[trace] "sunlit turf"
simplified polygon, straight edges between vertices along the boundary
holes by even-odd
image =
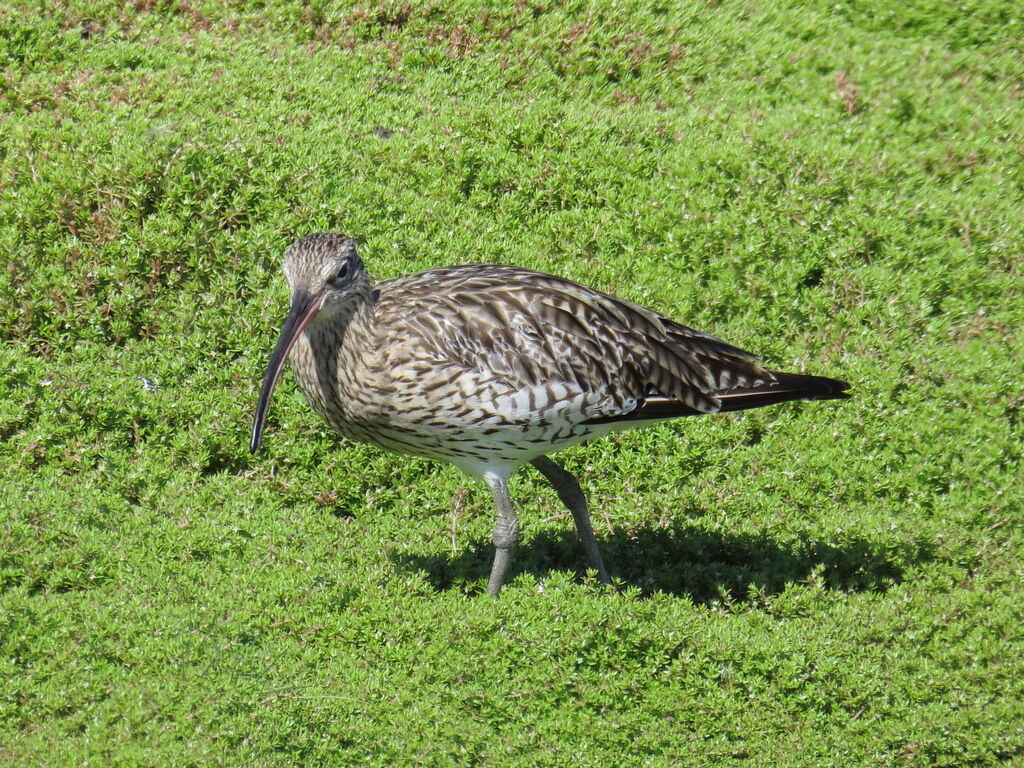
[[[1024,29],[1016,3],[539,3],[353,6],[234,1],[14,4],[0,7],[0,590],[0,760],[6,765],[539,765],[990,766],[1024,761],[1024,567],[1022,439],[1024,344]],[[849,379],[855,399],[680,421],[599,441],[562,454],[587,489],[613,590],[589,578],[566,511],[533,471],[512,481],[525,529],[514,576],[497,602],[481,595],[491,554],[489,495],[455,470],[340,441],[310,412],[289,376],[281,384],[260,455],[246,449],[257,385],[288,300],[278,259],[296,236],[330,228],[356,236],[371,273],[382,279],[445,263],[502,262],[554,272],[639,302],[761,354],[770,366]]]

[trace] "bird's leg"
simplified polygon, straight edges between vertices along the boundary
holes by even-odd
[[[492,490],[497,516],[492,538],[495,546],[495,554],[487,589],[489,594],[496,597],[500,591],[509,565],[514,555],[518,542],[519,522],[508,492],[507,479],[491,475],[484,478]]]
[[[544,456],[539,456],[531,461],[532,465],[545,476],[556,491],[559,497],[572,514],[578,533],[588,557],[591,567],[597,572],[598,580],[604,584],[611,584],[596,542],[585,497],[576,477],[554,461]]]

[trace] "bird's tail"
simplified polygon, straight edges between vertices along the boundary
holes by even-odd
[[[846,391],[851,387],[847,382],[826,377],[778,372],[773,372],[774,381],[759,386],[743,387],[716,393],[721,403],[720,412],[736,411],[761,407],[794,400],[817,400],[846,399],[851,396]]]

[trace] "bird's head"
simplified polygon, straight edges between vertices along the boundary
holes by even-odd
[[[291,291],[293,306],[297,297],[307,297],[317,305],[316,313],[321,309],[329,311],[345,305],[354,297],[365,295],[368,291],[369,281],[361,260],[358,256],[355,241],[350,237],[335,233],[317,233],[303,237],[288,247],[284,255],[283,270]]]
[[[270,359],[261,389],[253,428],[250,448],[254,452],[258,449],[271,396],[283,369],[284,363],[294,343],[311,322],[328,318],[356,301],[370,294],[369,278],[357,253],[355,242],[349,237],[335,233],[317,233],[303,237],[288,247],[284,255],[283,270],[291,291],[290,310]]]

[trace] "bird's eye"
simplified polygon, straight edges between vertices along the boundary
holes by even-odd
[[[341,265],[336,275],[332,280],[332,282],[339,283],[348,278],[350,271],[350,263],[346,261],[341,264]]]

